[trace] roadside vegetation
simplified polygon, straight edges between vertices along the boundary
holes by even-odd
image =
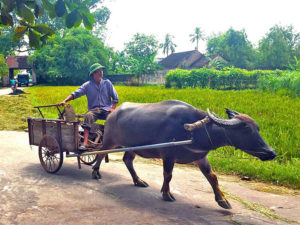
[[[226,117],[224,107],[230,108],[236,111],[250,115],[260,125],[260,132],[267,143],[275,149],[278,155],[275,160],[268,162],[263,162],[239,150],[229,147],[220,148],[216,151],[212,151],[209,155],[214,170],[228,174],[233,174],[252,177],[251,178],[299,189],[300,187],[300,126],[299,122],[300,118],[299,110],[300,106],[300,99],[256,90],[226,91],[203,89],[166,89],[163,87],[136,87],[116,86],[120,99],[120,104],[125,101],[136,102],[156,102],[171,99],[178,99],[189,103],[196,107],[203,109],[209,108],[220,116]],[[26,90],[30,93],[30,100],[32,105],[41,105],[54,104],[61,101],[78,87],[73,86],[55,87],[48,87],[32,87]],[[86,98],[83,97],[70,102],[77,113],[85,113],[87,106]],[[55,108],[43,110],[47,118],[57,118],[57,111]]]
[[[189,70],[184,70],[180,69],[172,70],[166,75],[166,82],[165,86],[168,88],[173,87],[179,88],[196,87],[207,88],[221,90],[232,90],[255,89],[267,90],[276,93],[285,94],[293,97],[300,96],[300,69],[288,70],[284,71],[278,70],[254,70],[250,71],[238,68],[230,68],[226,67],[218,71],[216,68],[204,68]],[[300,64],[298,60],[296,65]]]
[[[28,127],[27,126],[27,122],[26,117],[33,117],[38,116],[37,112],[33,107],[32,103],[31,103],[29,94],[21,94],[23,95],[7,96],[0,96],[0,130],[8,130],[19,131],[23,130]]]

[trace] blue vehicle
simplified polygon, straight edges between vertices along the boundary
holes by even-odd
[[[29,86],[29,74],[19,74],[17,76],[18,84],[21,88],[22,85]]]

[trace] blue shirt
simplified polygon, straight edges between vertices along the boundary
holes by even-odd
[[[87,96],[88,106],[88,110],[94,109],[94,108],[98,107],[107,111],[111,108],[113,103],[118,103],[118,97],[117,93],[115,89],[110,81],[106,79],[102,79],[99,86],[97,85],[93,79],[90,79],[92,80],[85,82],[82,86],[72,93],[73,99],[75,99],[85,95]]]

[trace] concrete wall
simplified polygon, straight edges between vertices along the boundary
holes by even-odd
[[[151,74],[143,75],[142,78],[142,82],[143,84],[147,84],[164,85],[165,83],[165,75],[170,71],[168,70],[160,70],[155,73],[157,74]]]
[[[1,78],[2,84],[3,87],[8,86],[9,86],[9,82],[10,84],[9,80],[9,76],[7,76],[9,75],[5,76]]]

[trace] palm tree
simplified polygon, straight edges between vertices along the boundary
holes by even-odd
[[[194,33],[189,35],[191,39],[190,41],[193,43],[196,41],[197,42],[196,49],[197,51],[198,49],[198,44],[199,40],[203,40],[204,38],[203,30],[202,32],[200,28],[201,27],[196,27]]]
[[[165,55],[166,53],[168,57],[169,51],[169,49],[172,53],[175,52],[175,47],[177,47],[177,45],[171,40],[175,37],[169,34],[166,34],[165,38],[165,42],[162,44],[163,52]]]

